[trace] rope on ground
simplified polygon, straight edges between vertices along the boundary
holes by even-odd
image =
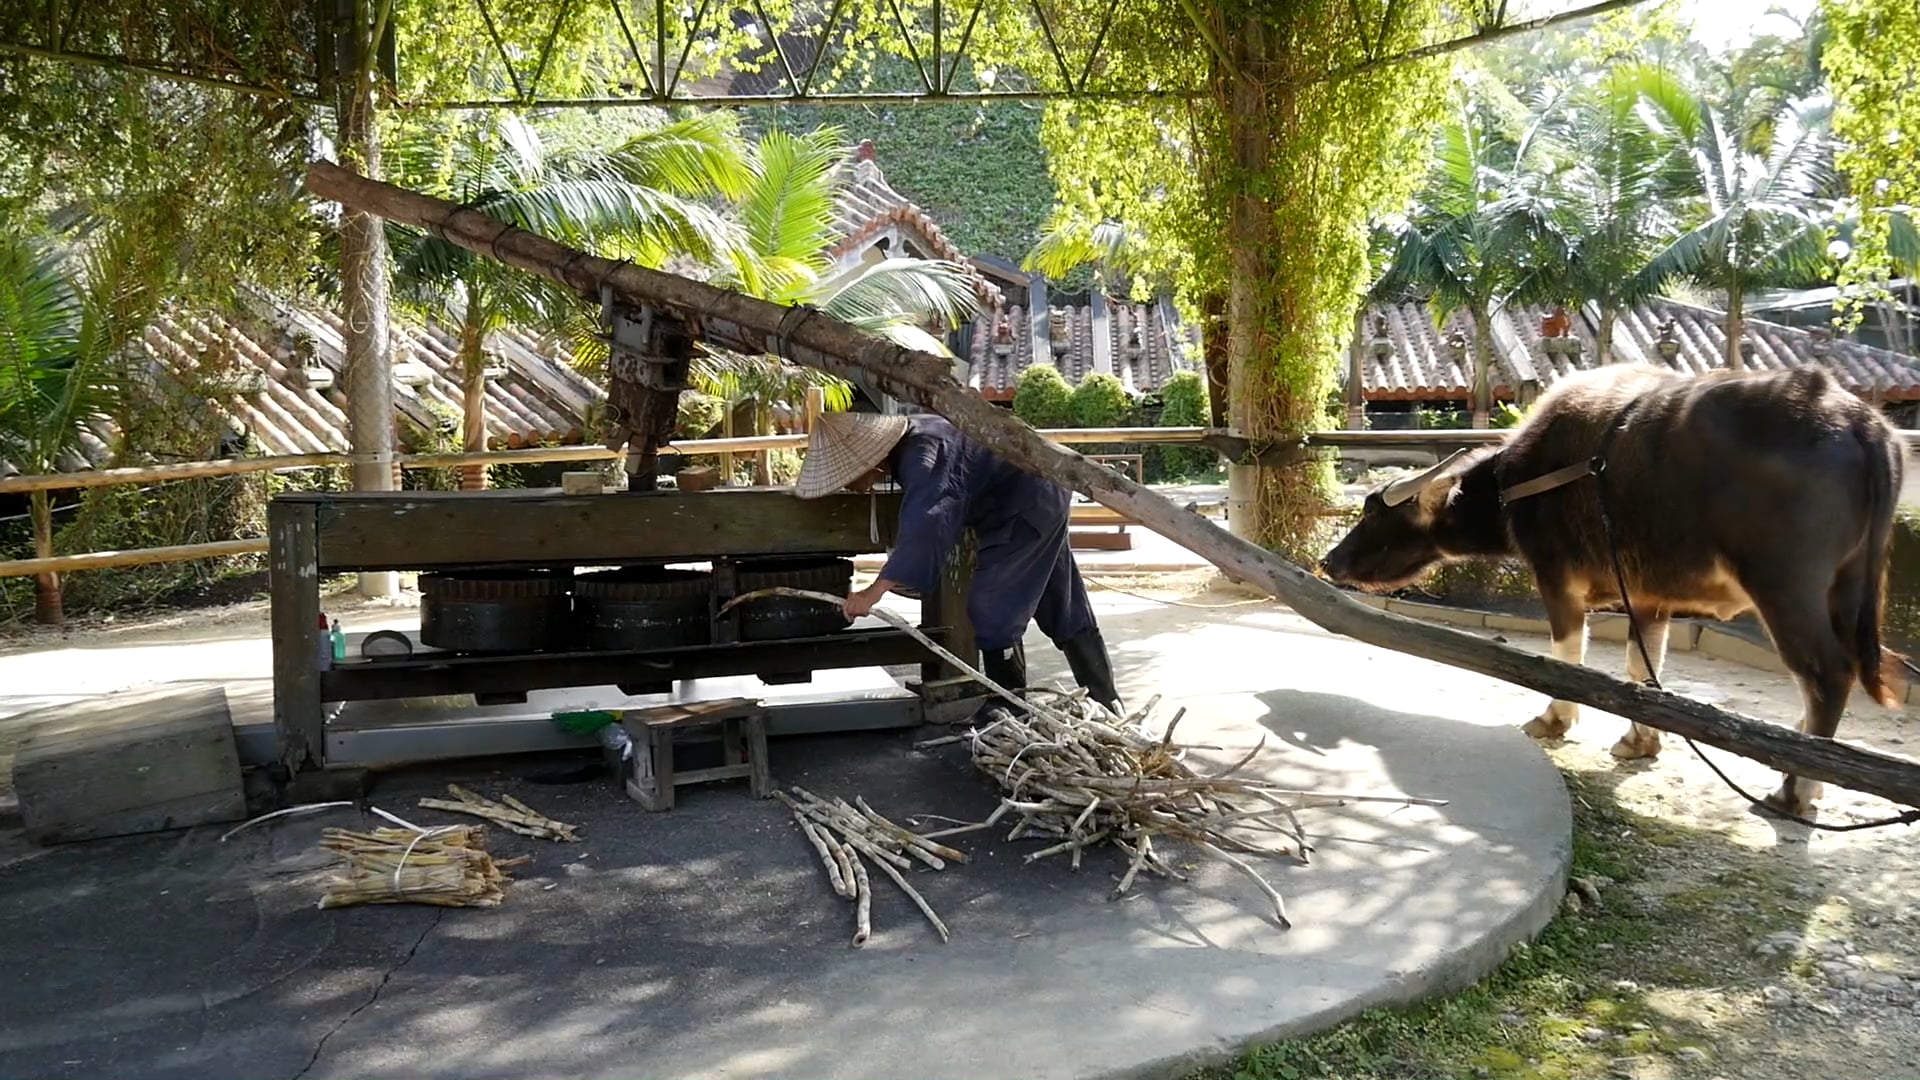
[[[1150,603],[1199,610],[1217,610],[1271,602],[1269,598],[1257,598],[1218,604],[1196,604],[1188,602],[1148,596],[1109,584],[1091,576],[1083,576],[1083,580],[1096,587],[1130,596]]]

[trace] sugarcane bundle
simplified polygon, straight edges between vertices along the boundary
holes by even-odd
[[[325,829],[320,847],[339,856],[340,861],[318,906],[323,909],[370,903],[417,903],[455,907],[495,907],[504,899],[504,886],[510,879],[504,871],[526,863],[527,857],[495,862],[486,848],[486,826],[464,825],[431,829],[379,828],[364,833],[335,828]]]

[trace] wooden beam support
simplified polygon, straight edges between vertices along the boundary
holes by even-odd
[[[324,759],[324,716],[322,707],[319,650],[324,639],[317,624],[321,614],[319,590],[317,508],[314,504],[276,500],[268,506],[270,614],[273,649],[273,715],[282,762],[291,772]]]
[[[1680,696],[1628,683],[1607,674],[1366,606],[1304,570],[1047,439],[954,379],[947,359],[906,349],[808,307],[784,307],[681,277],[592,256],[473,210],[362,177],[329,162],[310,164],[306,185],[318,197],[443,235],[452,243],[556,281],[585,297],[597,297],[603,284],[633,302],[657,304],[702,329],[709,339],[738,351],[776,354],[841,376],[864,376],[888,394],[933,409],[979,443],[1017,465],[1112,507],[1214,563],[1231,578],[1268,591],[1321,628],[1379,646],[1460,667],[1685,736],[1805,776],[1920,807],[1920,763],[1761,722]]]
[[[1199,440],[1201,445],[1214,451],[1233,464],[1278,467],[1296,464],[1312,455],[1312,448],[1303,444],[1260,444],[1240,436],[1217,433],[1210,433]]]
[[[0,577],[24,576],[46,573],[65,573],[125,566],[187,561],[265,553],[270,543],[265,539],[240,539],[194,544],[0,561]]]
[[[569,496],[540,491],[289,494],[275,499],[272,506],[305,506],[316,515],[319,540],[316,564],[321,573],[373,570],[423,570],[494,563],[616,564],[624,562],[779,554],[870,554],[887,548],[898,514],[898,494],[848,495],[801,501],[781,489],[735,488],[691,494],[673,493]],[[875,519],[881,528],[877,541],[871,533]]]

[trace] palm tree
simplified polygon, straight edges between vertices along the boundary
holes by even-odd
[[[1096,288],[1106,295],[1118,295],[1117,286],[1127,283],[1143,266],[1146,258],[1145,238],[1135,229],[1110,217],[1096,221],[1070,212],[1050,226],[1041,236],[1022,262],[1022,269],[1038,271],[1055,280],[1064,278],[1083,266],[1091,266]]]
[[[1551,176],[1552,220],[1567,259],[1556,275],[1560,299],[1576,304],[1591,304],[1598,310],[1597,347],[1599,364],[1612,363],[1613,331],[1621,312],[1657,293],[1659,282],[1642,273],[1666,239],[1680,232],[1680,221],[1669,207],[1665,185],[1677,147],[1647,123],[1648,100],[1671,102],[1689,93],[1670,71],[1641,65],[1619,65],[1609,71],[1593,86],[1563,97],[1547,113],[1547,129],[1563,166]]]
[[[1713,106],[1687,95],[1649,99],[1649,116],[1658,129],[1681,141],[1688,148],[1677,180],[1678,191],[1702,204],[1696,222],[1657,253],[1641,273],[1644,281],[1657,285],[1676,277],[1690,277],[1726,292],[1725,359],[1730,370],[1743,368],[1744,301],[1747,291],[1768,284],[1795,284],[1820,274],[1828,261],[1826,221],[1834,179],[1825,122],[1831,105],[1819,97],[1788,104],[1774,120],[1771,143],[1765,156],[1744,149]]]
[[[839,168],[848,154],[841,130],[824,126],[802,135],[769,130],[757,142],[751,156],[752,179],[736,210],[760,277],[757,283],[723,271],[718,282],[775,303],[811,306],[901,345],[939,355],[952,355],[931,327],[956,326],[972,315],[978,306],[966,268],[943,260],[889,258],[836,270],[826,255],[834,236],[833,213]],[[701,375],[729,405],[748,397],[755,402],[756,432],[767,428],[772,401],[797,403],[807,386],[824,386],[828,409],[845,409],[852,405],[852,386],[844,381],[770,356],[748,356],[710,349]],[[757,482],[768,483],[762,456]]]
[[[1475,86],[1460,98],[1454,113],[1439,133],[1432,173],[1410,216],[1391,230],[1394,235],[1390,264],[1371,290],[1373,298],[1390,300],[1413,294],[1428,298],[1437,324],[1453,311],[1464,307],[1474,319],[1473,427],[1488,427],[1491,413],[1492,317],[1504,304],[1547,292],[1553,268],[1566,264],[1565,252],[1553,250],[1557,235],[1549,220],[1549,206],[1537,189],[1537,180],[1550,171],[1538,117],[1515,138],[1503,134],[1501,112],[1511,114],[1497,87]]]
[[[716,261],[691,250],[669,260],[668,269],[779,304],[810,306],[903,346],[940,355],[952,354],[929,327],[957,325],[978,310],[968,269],[944,260],[893,258],[836,270],[826,254],[835,237],[833,215],[838,182],[836,171],[849,152],[839,128],[825,127],[801,135],[769,130],[746,153],[747,180],[729,210],[739,234],[739,249]],[[851,408],[854,387],[837,377],[769,355],[747,355],[702,344],[690,366],[689,380],[694,390],[722,400],[729,418],[742,402],[753,401],[756,432],[767,428],[773,403],[800,404],[809,388],[821,387],[828,410]],[[598,373],[606,358],[606,346],[594,334],[588,313],[576,309],[570,328],[576,364],[589,374]],[[762,458],[757,482],[768,482]]]
[[[71,274],[72,256],[18,236],[0,237],[0,455],[28,474],[52,473],[82,451],[82,432],[115,414],[119,379],[114,360],[137,327],[147,324],[143,312],[152,292],[139,272],[144,262],[118,230],[84,252],[80,276]],[[47,572],[36,577],[36,622],[53,625],[64,621],[60,576]],[[46,490],[29,495],[36,555],[52,554],[52,503]]]
[[[433,192],[524,228],[603,255],[657,268],[679,251],[720,262],[741,258],[741,232],[703,197],[742,194],[750,176],[732,116],[709,113],[636,134],[612,148],[548,146],[534,125],[505,112],[459,121],[449,140],[446,132],[426,127],[397,142],[387,161],[399,182]],[[469,252],[428,233],[393,226],[396,294],[426,317],[457,327],[464,396],[463,444],[468,451],[485,450],[485,349],[488,336],[505,326],[563,322],[579,303],[543,280]],[[485,468],[463,468],[463,488],[485,487]],[[752,279],[753,267],[748,263],[741,272]]]

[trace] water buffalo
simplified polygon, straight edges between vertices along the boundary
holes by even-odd
[[[1832,738],[1856,678],[1881,705],[1896,704],[1900,657],[1881,647],[1881,621],[1890,534],[1904,460],[1899,435],[1883,416],[1823,371],[1717,373],[1696,377],[1640,365],[1618,365],[1570,376],[1555,385],[1502,444],[1450,457],[1425,471],[1390,482],[1367,495],[1360,520],[1320,564],[1332,581],[1378,591],[1405,587],[1444,561],[1520,557],[1531,571],[1551,624],[1553,656],[1575,664],[1585,661],[1587,611],[1622,608],[1599,498],[1604,483],[1618,556],[1657,678],[1673,617],[1731,618],[1755,610],[1804,694],[1803,732]],[[1788,775],[1766,802],[1776,809],[1805,815],[1821,792],[1819,783]],[[1556,699],[1523,729],[1536,738],[1563,736],[1578,716],[1576,704]],[[1635,723],[1612,749],[1619,758],[1651,757],[1660,751],[1660,732]],[[1629,641],[1628,677],[1644,682],[1650,673]],[[1582,467],[1604,452],[1604,478]]]

